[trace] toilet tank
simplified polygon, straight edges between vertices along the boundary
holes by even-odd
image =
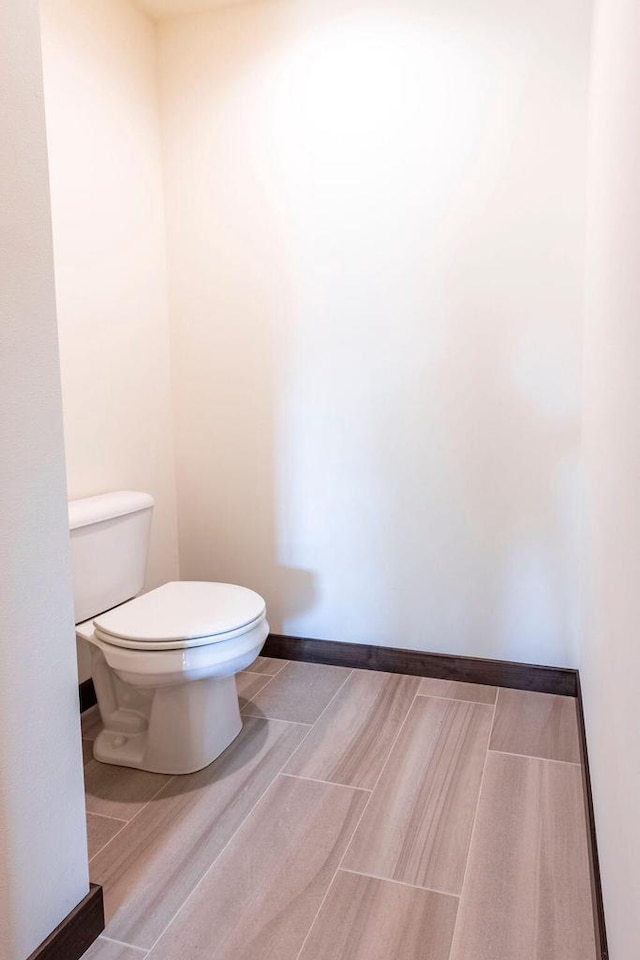
[[[80,623],[132,598],[142,590],[146,566],[151,519],[154,500],[148,493],[121,491],[72,501],[68,503],[74,595],[75,622]]]

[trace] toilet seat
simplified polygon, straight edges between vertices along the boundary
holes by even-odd
[[[100,615],[93,622],[96,637],[111,646],[139,650],[176,650],[208,645],[228,640],[254,630],[266,617],[265,601],[254,591],[237,585],[211,582],[180,581],[166,584]]]
[[[89,621],[76,625],[77,636],[90,643],[93,679],[104,728],[94,743],[94,757],[102,762],[173,775],[191,773],[208,765],[232,742],[242,728],[235,675],[252,664],[261,651],[269,633],[264,600],[252,591],[229,583],[174,582],[132,599]]]

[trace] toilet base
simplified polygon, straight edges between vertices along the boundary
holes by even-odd
[[[234,675],[226,677],[212,677],[144,690],[144,696],[121,679],[114,677],[103,658],[100,671],[102,683],[96,684],[98,703],[104,726],[94,744],[94,758],[101,762],[167,774],[188,774],[204,768],[219,756],[241,732],[242,724]],[[117,709],[109,711],[108,706],[115,705],[113,700],[118,701]],[[103,684],[111,688],[101,692]]]

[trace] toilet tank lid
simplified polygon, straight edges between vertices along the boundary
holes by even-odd
[[[68,502],[69,526],[70,530],[148,509],[154,506],[153,497],[148,493],[133,491],[119,491],[75,500]]]

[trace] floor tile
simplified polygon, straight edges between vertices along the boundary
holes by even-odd
[[[256,673],[243,672],[236,674],[236,684],[240,706],[242,711],[249,701],[264,687],[273,680],[271,676]]]
[[[83,954],[82,960],[145,960],[147,952],[127,945],[115,943],[101,937],[92,944],[88,951]]]
[[[580,763],[580,754],[577,721],[576,702],[574,698],[534,692],[507,689],[501,688],[498,695],[490,749],[528,756]]]
[[[131,820],[172,778],[167,775],[151,773],[126,767],[102,763],[92,758],[84,768],[86,806],[87,812],[124,820]]]
[[[81,714],[81,726],[83,739],[90,740],[94,740],[101,731],[103,727],[97,704]]]
[[[350,673],[347,668],[308,663],[290,662],[268,685],[249,701],[243,711],[248,715],[260,716],[305,723],[314,723]]]
[[[490,730],[493,708],[489,705],[419,696],[414,703],[345,858],[344,867],[382,878],[388,878],[458,895],[461,888]]]
[[[353,671],[335,698],[330,709],[320,719],[286,767],[287,773],[368,789],[373,788],[420,684],[419,678],[373,671]]]
[[[339,870],[299,960],[388,960],[392,958],[403,960],[448,960],[458,904],[457,898]]]
[[[86,814],[87,826],[88,854],[90,860],[97,853],[126,825],[126,821],[111,818],[89,813]]]
[[[197,773],[174,778],[161,792],[90,864],[91,880],[103,885],[108,924],[107,935],[141,947],[150,947],[161,933],[309,730],[294,724],[246,718],[241,734],[215,762]],[[267,822],[263,827],[268,833],[271,827]],[[189,956],[180,950],[176,956]]]
[[[491,704],[495,703],[498,687],[457,681],[451,681],[432,678],[422,678],[419,692],[420,694],[440,697],[450,699],[456,699],[475,702]]]
[[[214,764],[193,775],[171,778],[98,763],[92,757],[93,741],[102,727],[96,707],[82,715],[91,879],[103,884],[108,922],[106,932],[87,953],[84,960],[144,960],[148,951],[152,960],[464,960],[596,960],[575,707],[572,699],[450,681],[261,658],[236,677],[245,723],[240,736]]]
[[[595,960],[595,953],[581,767],[573,765],[489,752],[452,953],[451,960]]]
[[[277,675],[289,661],[282,659],[259,656],[247,669],[247,671],[273,676]]]
[[[295,960],[315,917],[368,796],[364,791],[280,775],[251,814],[150,954],[151,960],[174,960],[178,957],[187,957],[191,960],[210,960],[214,957],[235,960]]]

